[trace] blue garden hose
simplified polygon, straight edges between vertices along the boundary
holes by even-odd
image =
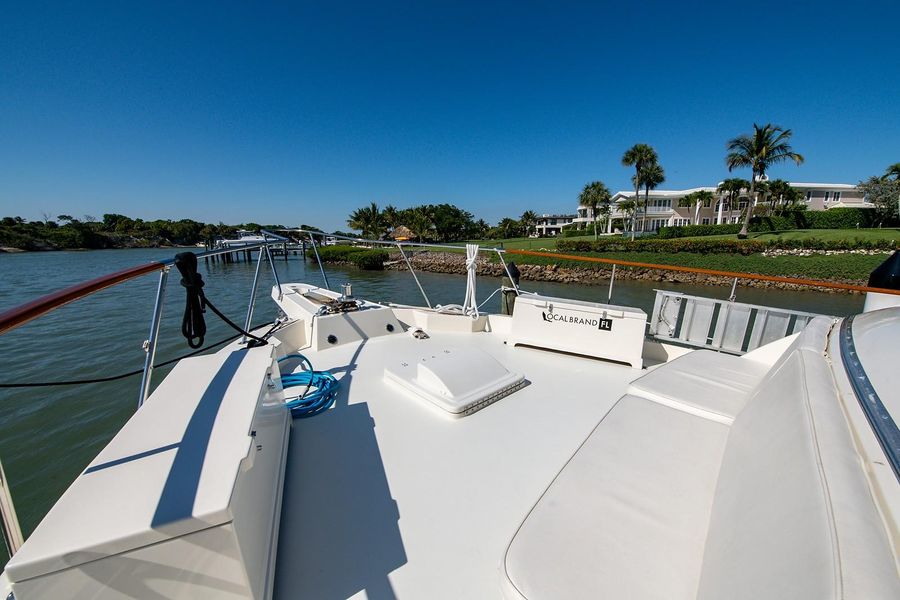
[[[299,386],[305,386],[304,392],[299,396],[289,399],[285,403],[294,418],[305,418],[314,416],[327,409],[333,404],[338,390],[339,382],[329,371],[315,371],[310,361],[301,354],[289,354],[277,361],[280,363],[289,359],[299,359],[308,369],[303,371],[282,375],[281,379],[283,388]]]

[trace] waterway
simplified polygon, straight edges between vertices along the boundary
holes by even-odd
[[[28,535],[67,487],[120,428],[136,409],[140,376],[112,382],[75,386],[0,390],[0,453],[24,534]],[[143,367],[142,341],[146,340],[159,276],[152,274],[106,290],[62,308],[0,337],[0,383],[51,381],[105,377]],[[0,311],[81,281],[149,261],[170,258],[178,251],[170,249],[136,249],[126,250],[0,254]],[[250,263],[200,262],[207,296],[237,323],[244,321],[255,265]],[[375,272],[328,267],[331,286],[351,281],[356,296],[368,299],[420,305],[424,302],[410,274],[402,271]],[[861,311],[862,296],[749,288],[737,288],[738,301],[838,315]],[[190,351],[179,331],[185,295],[173,270],[165,300],[157,363]],[[655,287],[718,298],[728,297],[729,288],[630,281],[616,282],[611,302],[652,310]],[[433,304],[462,303],[466,279],[460,275],[419,273],[419,279]],[[523,282],[523,288],[549,295],[605,302],[609,287],[544,282]],[[286,260],[279,258],[274,262],[282,282],[322,282],[318,268],[295,255]],[[276,309],[270,298],[273,275],[265,263],[258,292],[254,324],[272,321]],[[232,332],[212,314],[207,314],[207,343],[228,337]],[[497,279],[481,277],[477,282],[479,302],[484,300],[500,285]],[[499,293],[482,310],[499,311]],[[168,370],[158,369],[153,383],[158,383]],[[7,560],[0,547],[0,565]]]

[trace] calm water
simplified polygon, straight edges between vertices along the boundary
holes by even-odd
[[[140,376],[109,383],[51,388],[0,390],[0,453],[26,537],[55,501],[135,410]],[[140,346],[147,336],[158,277],[152,274],[91,296],[0,337],[0,382],[45,381],[101,377],[142,368],[144,354]],[[71,284],[148,261],[173,257],[175,250],[142,249],[75,252],[0,254],[0,311]],[[201,263],[208,297],[236,322],[243,324],[254,264]],[[332,269],[327,269],[332,286],[348,281],[354,283],[354,294],[367,299],[422,304],[421,297],[409,273]],[[862,297],[812,292],[788,292],[739,288],[737,300],[839,315],[857,312],[862,308]],[[173,271],[166,299],[157,362],[164,361],[190,351],[179,332],[184,294]],[[727,297],[729,288],[621,281],[616,286],[612,302],[652,310],[654,288],[659,287],[714,297]],[[420,280],[434,304],[462,303],[465,286],[464,276],[419,273]],[[606,301],[607,286],[524,282],[524,289],[584,300]],[[275,261],[282,281],[321,282],[318,268],[308,266],[298,257]],[[275,306],[269,297],[272,275],[266,263],[253,322],[262,323],[275,317]],[[209,313],[207,343],[229,336],[232,331]],[[496,278],[478,278],[479,299],[484,300],[500,283]],[[484,308],[499,311],[499,294]],[[157,369],[155,383],[166,373]]]

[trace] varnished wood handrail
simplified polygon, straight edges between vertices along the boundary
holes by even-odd
[[[659,270],[692,273],[733,278],[793,284],[808,287],[817,287],[862,292],[869,292],[896,295],[900,295],[900,290],[856,285],[810,279],[775,276],[700,268],[658,264],[597,257],[545,252],[514,249],[506,249],[507,254],[545,257],[566,260],[599,263],[612,265],[627,266]]]
[[[160,270],[166,266],[163,262],[153,262],[129,268],[74,285],[41,297],[6,311],[0,314],[0,334],[4,333],[69,303],[104,289],[149,273]]]
[[[71,302],[82,298],[101,290],[152,272],[157,271],[174,264],[174,258],[161,261],[156,261],[122,270],[71,286],[0,313],[0,335]],[[229,253],[256,250],[266,246],[277,245],[288,239],[261,229],[265,236],[276,238],[275,240],[249,244],[237,247],[219,248],[196,254],[197,258],[207,258]]]

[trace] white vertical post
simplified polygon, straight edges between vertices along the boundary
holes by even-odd
[[[138,408],[140,408],[148,396],[152,378],[153,366],[157,344],[166,288],[168,273],[171,267],[167,266],[161,270],[152,320],[148,339],[144,344],[145,356],[145,361],[140,390]]]
[[[6,477],[0,462],[0,521],[2,521],[2,532],[5,545],[9,556],[12,557],[18,550],[24,542],[23,536],[15,510]]]
[[[249,331],[250,328],[255,305],[255,300],[259,275],[265,251],[268,248],[264,246],[259,248],[259,256],[255,271],[247,313],[244,327],[244,331]],[[240,344],[247,343],[247,335],[242,335]]]
[[[613,265],[611,277],[608,293],[608,302],[610,304],[613,291],[616,270],[616,266],[614,263]]]

